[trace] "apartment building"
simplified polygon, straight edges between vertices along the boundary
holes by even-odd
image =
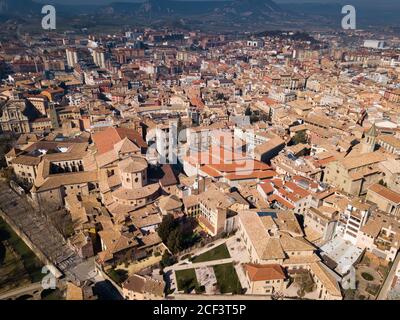
[[[384,259],[390,262],[394,260],[400,247],[400,223],[395,218],[384,213],[377,212],[372,214],[364,226],[359,230],[356,245],[361,248],[364,248],[375,255]]]
[[[218,235],[224,232],[229,233],[236,229],[237,225],[236,209],[235,204],[237,202],[233,197],[228,194],[212,188],[196,196],[196,195],[185,197],[183,199],[186,214],[195,218],[203,229],[212,236]]]
[[[276,178],[277,179],[265,180],[261,181],[257,186],[258,191],[265,201],[267,201],[272,206],[282,209],[292,209],[295,213],[304,215],[310,207],[312,199],[312,194],[298,185],[294,182],[290,181],[286,181],[282,179]]]
[[[332,239],[335,233],[338,221],[339,216],[339,212],[335,208],[323,206],[316,208],[312,207],[308,209],[304,215],[304,227],[309,228],[316,232],[320,235],[320,239],[324,241],[328,241]]]
[[[347,206],[343,213],[341,211],[337,229],[337,233],[342,236],[344,240],[347,240],[356,245],[358,233],[367,221],[368,217],[370,213],[371,206],[357,199],[353,199]]]

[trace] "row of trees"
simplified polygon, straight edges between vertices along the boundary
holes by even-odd
[[[5,155],[14,147],[16,142],[16,138],[14,135],[10,134],[1,134],[0,137],[0,168],[5,167],[6,167]]]

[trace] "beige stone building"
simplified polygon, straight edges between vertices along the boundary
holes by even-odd
[[[282,292],[286,284],[287,276],[286,276],[283,268],[278,264],[268,264],[264,265],[250,264],[245,264],[244,268],[246,276],[249,286],[248,293],[258,295],[270,295],[276,292]]]
[[[40,161],[40,158],[26,155],[22,155],[15,158],[8,163],[13,169],[16,176],[19,180],[32,185],[36,177],[36,175]]]
[[[0,126],[2,131],[4,132],[27,133],[31,132],[30,122],[40,117],[39,112],[28,100],[10,100],[3,106],[0,118]]]
[[[370,152],[372,153],[361,154],[356,156],[346,157],[346,158],[328,163],[325,168],[323,181],[336,187],[352,195],[361,195],[366,193],[369,186],[372,184],[376,183],[382,178],[381,171],[378,165],[382,162],[386,160],[386,156],[382,153],[378,152]]]
[[[224,232],[230,232],[236,229],[236,212],[233,207],[237,201],[227,193],[222,192],[214,189],[210,189],[198,195],[195,195],[183,198],[186,214],[195,218],[203,229],[212,236],[215,236]]]
[[[374,184],[369,187],[366,197],[366,200],[377,204],[378,208],[383,211],[391,215],[399,217],[400,215],[400,194],[386,187],[379,184]]]
[[[399,193],[400,193],[400,162],[394,159],[390,158],[385,161],[381,162],[379,165],[380,170],[382,171],[383,177],[384,182],[387,184],[388,188],[389,188]]]
[[[272,265],[279,265],[286,270],[287,273],[294,275],[299,272],[309,271],[316,285],[318,294],[318,299],[326,300],[342,299],[341,290],[335,278],[328,272],[326,268],[315,253],[316,248],[306,241],[302,230],[298,222],[293,213],[284,211],[275,211],[270,209],[264,211],[248,210],[239,212],[238,227],[238,233],[245,245],[249,255],[251,264]]]
[[[400,153],[400,140],[397,138],[391,135],[381,135],[377,137],[376,141],[379,146],[388,152],[394,154],[399,157]]]
[[[65,197],[72,194],[81,195],[87,195],[91,192],[95,192],[98,188],[98,176],[96,171],[90,170],[85,170],[87,165],[83,162],[87,152],[87,143],[62,142],[52,141],[40,141],[33,144],[24,150],[24,155],[17,156],[14,160],[11,161],[11,165],[18,170],[18,165],[19,159],[26,159],[26,155],[31,156],[31,160],[36,159],[36,163],[40,161],[37,166],[29,166],[25,165],[25,174],[29,176],[30,170],[34,170],[35,175],[31,192],[32,199],[38,204],[51,204],[57,206],[63,206]]]
[[[310,207],[304,215],[304,224],[305,228],[310,228],[319,235],[322,240],[326,241],[331,240],[335,232],[339,216],[339,212],[334,208],[325,206],[321,206],[317,208]]]
[[[394,261],[400,247],[400,223],[393,217],[378,212],[373,214],[367,222],[358,233],[357,240],[357,246],[364,249],[364,248],[375,255],[389,261]]]
[[[156,280],[146,276],[142,276],[135,274],[127,279],[122,285],[122,291],[125,299],[130,300],[159,300],[163,299],[164,295],[164,282]]]
[[[13,149],[6,155],[6,159],[9,166],[12,167],[16,175],[19,180],[32,185],[36,182],[36,187],[41,187],[44,182],[47,178],[54,179],[61,183],[62,182],[56,174],[75,173],[84,172],[84,158],[86,154],[87,143],[65,142],[41,140],[25,145],[23,150]]]

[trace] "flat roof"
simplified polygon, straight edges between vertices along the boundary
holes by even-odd
[[[346,241],[340,237],[336,237],[325,244],[320,249],[332,260],[337,264],[336,271],[342,275],[346,273],[354,264],[358,259],[362,253],[363,249],[357,247],[352,244],[348,241]]]

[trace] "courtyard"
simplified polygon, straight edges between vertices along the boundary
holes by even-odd
[[[175,270],[175,275],[177,290],[186,293],[194,293],[219,294],[217,293],[226,294],[238,294],[242,292],[242,287],[234,266],[232,262],[230,263],[219,264],[211,266],[202,266],[178,270]]]
[[[225,243],[222,244],[197,256],[192,258],[190,262],[196,263],[210,261],[223,259],[227,259],[231,257]]]

